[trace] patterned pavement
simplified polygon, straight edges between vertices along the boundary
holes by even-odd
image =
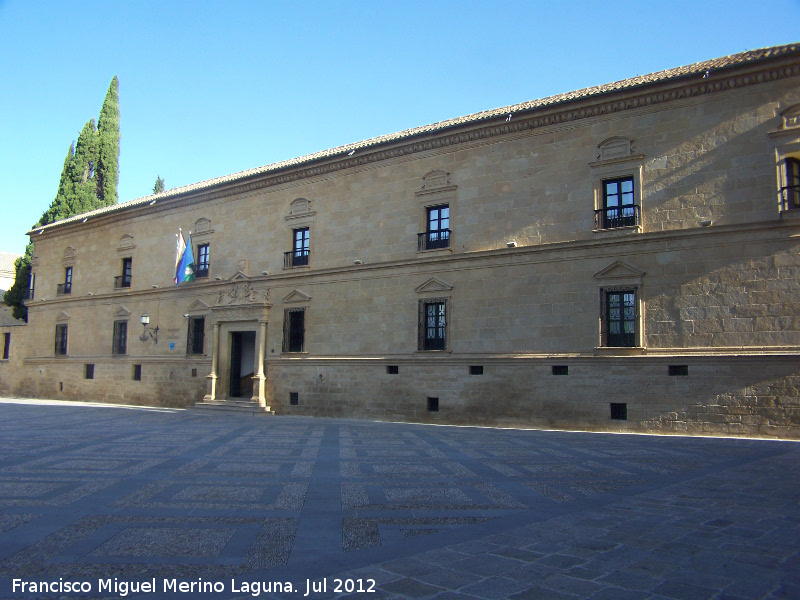
[[[800,598],[800,444],[795,442],[446,427],[347,420],[257,416],[0,398],[0,598],[281,598],[454,599],[619,600]],[[83,585],[84,592],[63,587],[66,583]]]

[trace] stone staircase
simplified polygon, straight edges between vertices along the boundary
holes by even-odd
[[[231,398],[227,399],[220,399],[195,403],[190,409],[193,410],[231,412],[246,414],[256,414],[275,415],[274,411],[267,407],[260,406],[258,402],[245,398]]]

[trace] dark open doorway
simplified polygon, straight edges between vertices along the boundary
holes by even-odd
[[[254,331],[231,332],[231,358],[229,396],[235,398],[251,398],[253,391],[253,385],[255,346],[256,335]]]

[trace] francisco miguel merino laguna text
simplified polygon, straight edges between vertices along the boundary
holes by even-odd
[[[226,592],[237,593],[247,593],[257,598],[262,593],[291,593],[304,591],[303,597],[329,591],[328,579],[314,580],[306,579],[305,586],[294,586],[291,582],[269,581],[238,582],[232,579],[228,589],[222,581],[205,581],[201,578],[191,581],[180,581],[176,579],[163,579],[160,591],[154,578],[147,581],[129,581],[108,578],[97,580],[96,592],[111,592],[121,597],[134,593],[222,593]],[[62,577],[57,581],[28,581],[14,578],[12,582],[12,591],[26,593],[59,593],[63,594],[78,593],[90,593],[96,590],[90,581],[64,581]],[[337,579],[333,579],[329,590],[334,593],[372,593],[376,591],[374,579]]]

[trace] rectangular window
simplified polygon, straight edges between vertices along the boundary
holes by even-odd
[[[65,272],[64,283],[57,286],[57,294],[62,295],[71,293],[72,273],[72,267],[65,267]]]
[[[785,161],[785,177],[786,185],[783,189],[783,210],[793,210],[800,209],[800,161],[796,158],[787,158]]]
[[[29,284],[28,288],[25,293],[24,300],[33,300],[35,293],[35,274],[30,272],[29,280]]]
[[[57,324],[55,332],[55,355],[67,355],[68,329],[68,324]]]
[[[206,278],[209,276],[210,262],[210,248],[209,244],[203,244],[198,246],[197,257],[197,263],[195,271],[195,278]]]
[[[551,370],[552,375],[560,376],[564,376],[569,374],[568,365],[552,365]]]
[[[114,324],[113,337],[112,354],[119,355],[125,355],[127,352],[127,321],[115,321]]]
[[[599,229],[611,229],[638,225],[638,207],[635,203],[634,183],[633,176],[614,179],[604,180],[602,184],[603,196],[603,205],[600,212],[597,225]]]
[[[635,347],[637,343],[637,310],[635,290],[615,290],[605,292],[605,345],[611,347]]]
[[[293,230],[293,242],[292,251],[285,254],[285,267],[290,267],[305,266],[309,264],[310,238],[310,229],[307,227]]]
[[[141,381],[142,377],[142,365],[140,364],[137,364],[133,365],[133,380],[136,381]]]
[[[298,309],[286,309],[284,319],[284,329],[283,352],[303,352],[305,347],[305,307]]]
[[[88,380],[94,379],[94,364],[85,364],[85,371],[84,378]]]
[[[484,366],[480,365],[469,366],[469,374],[472,375],[483,375],[484,373],[483,367]]]
[[[434,300],[432,301],[421,301],[420,305],[419,341],[418,350],[446,350],[446,300]]]
[[[446,248],[450,247],[449,205],[444,204],[442,205],[428,207],[426,211],[427,215],[427,228],[425,234],[420,234],[418,246],[418,250],[430,250]]]
[[[688,376],[689,372],[688,365],[668,365],[668,376]]]
[[[188,322],[187,347],[187,354],[204,354],[204,333],[205,317],[189,317]]]
[[[3,333],[3,352],[2,357],[5,361],[9,359],[10,351],[10,345],[11,333]]]
[[[115,288],[130,288],[132,280],[132,258],[124,258],[122,261],[122,275],[115,277]]]
[[[290,405],[299,405],[299,393],[297,392],[290,392]]]
[[[399,367],[396,365],[387,365],[386,368],[386,373],[389,374],[394,375],[399,374]]]
[[[439,412],[439,397],[427,397],[427,410],[430,412]]]

